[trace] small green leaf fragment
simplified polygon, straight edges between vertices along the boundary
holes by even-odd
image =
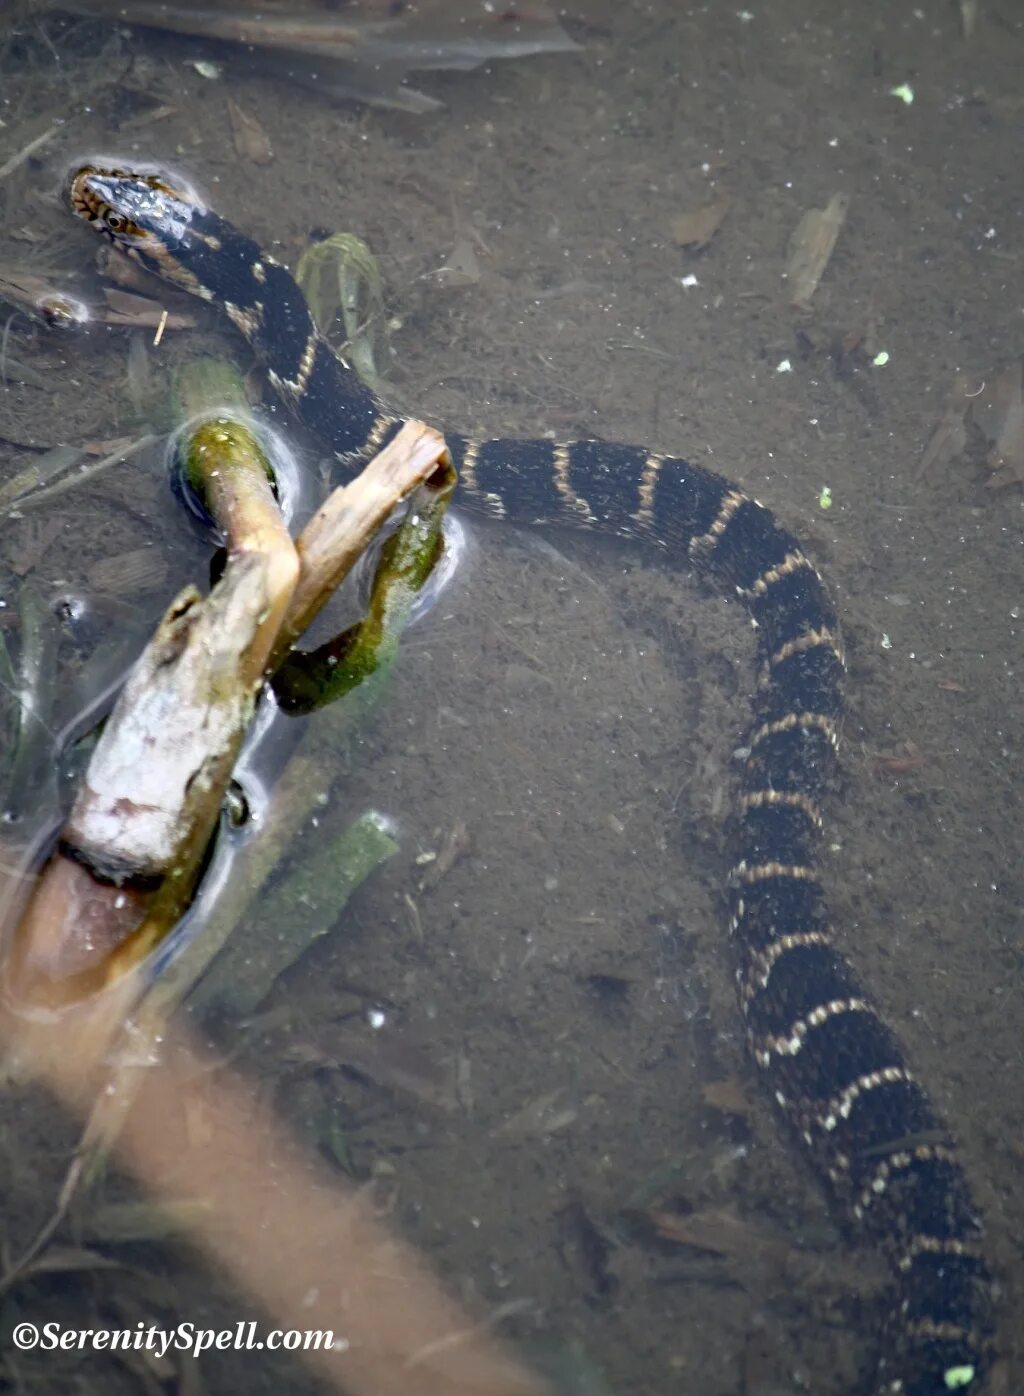
[[[818,501],[819,508],[826,511],[832,508],[833,504],[833,499],[831,487],[825,485],[821,490]]]
[[[949,1368],[944,1375],[944,1382],[947,1389],[951,1391],[961,1390],[972,1382],[976,1374],[976,1368],[971,1364],[965,1364]]]
[[[911,86],[907,83],[902,83],[890,89],[889,95],[894,96],[908,106],[912,105],[914,101],[914,92]]]
[[[883,367],[888,363],[890,357],[888,351],[882,350],[875,355],[872,361],[873,366],[878,367]]]

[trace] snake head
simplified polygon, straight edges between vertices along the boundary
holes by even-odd
[[[203,209],[191,192],[175,186],[161,173],[149,173],[85,165],[73,171],[68,186],[68,199],[73,212],[101,232],[121,250],[150,266],[171,259],[187,237],[192,218]],[[168,276],[168,269],[161,267],[163,274]]]

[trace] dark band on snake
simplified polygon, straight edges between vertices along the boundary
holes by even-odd
[[[756,624],[760,669],[733,823],[734,862],[728,888],[737,984],[753,1058],[842,1218],[885,1253],[894,1275],[872,1392],[894,1396],[947,1396],[952,1391],[979,1391],[991,1361],[992,1281],[980,1249],[981,1226],[949,1129],[906,1064],[903,1050],[836,945],[816,862],[822,824],[819,806],[835,772],[845,667],[837,617],[821,578],[798,544],[762,505],[715,472],[644,448],[601,441],[479,440],[448,432],[446,439],[461,480],[461,499],[494,518],[595,530],[650,544],[737,595]],[[250,239],[164,176],[85,167],[70,182],[71,207],[145,267],[223,310],[248,340],[282,402],[348,466],[353,468],[386,443],[402,425],[320,334],[294,278]]]

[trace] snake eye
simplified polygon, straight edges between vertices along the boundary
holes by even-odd
[[[104,216],[104,222],[107,229],[111,232],[116,234],[124,231],[127,226],[127,220],[123,215],[119,214],[112,210],[108,210]]]

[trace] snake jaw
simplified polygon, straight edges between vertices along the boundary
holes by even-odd
[[[147,173],[88,164],[73,171],[68,186],[68,200],[75,215],[92,225],[123,251],[129,254],[159,256],[162,250],[177,246],[187,234],[193,214],[202,210],[192,192],[177,188],[159,172]]]

